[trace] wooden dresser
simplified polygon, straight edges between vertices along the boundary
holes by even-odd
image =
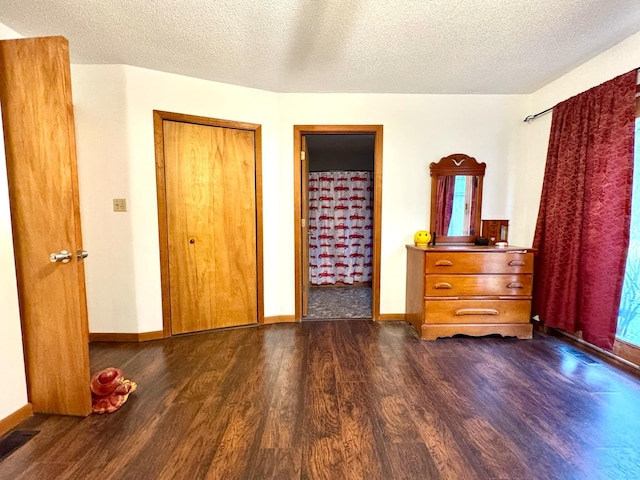
[[[450,245],[419,247],[407,245],[406,320],[413,324],[422,339],[429,340],[461,334],[476,336],[497,334],[525,339],[532,338],[532,325],[530,321],[533,272],[533,249],[514,247],[477,246],[473,245],[458,246]]]

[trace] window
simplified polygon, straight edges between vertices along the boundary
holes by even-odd
[[[640,118],[636,118],[635,139],[634,173],[632,199],[632,214],[630,232],[630,241],[618,319],[617,338],[634,345],[640,346],[640,144]]]

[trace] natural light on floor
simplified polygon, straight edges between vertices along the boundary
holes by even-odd
[[[630,241],[618,321],[617,338],[636,345],[640,345],[640,150],[639,146],[640,140],[640,119],[636,119],[635,137],[636,141],[632,200],[632,215],[630,233]]]

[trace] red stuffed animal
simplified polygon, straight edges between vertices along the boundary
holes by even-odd
[[[124,378],[123,372],[117,368],[110,367],[94,374],[91,380],[92,402],[92,411],[99,414],[106,413],[112,413],[123,405],[128,398],[129,394],[136,390],[138,384]]]

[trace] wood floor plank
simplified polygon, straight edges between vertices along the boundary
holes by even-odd
[[[347,475],[342,446],[340,439],[335,437],[313,437],[304,439],[301,468],[301,479],[325,480],[344,479],[348,479]]]
[[[239,389],[235,399],[231,399],[220,414],[229,419],[207,474],[208,478],[244,478],[251,467],[246,461],[247,458],[254,458],[257,453],[266,421],[263,406],[270,404],[273,393],[273,385],[277,371],[266,372],[262,368],[265,362],[263,358],[261,362],[256,361],[247,376],[243,388]]]
[[[31,465],[25,470],[12,477],[4,477],[7,478],[11,478],[15,480],[30,480],[34,479],[43,480],[58,480],[71,478],[68,473],[69,469],[74,465],[72,463],[50,462],[36,462]]]
[[[283,340],[287,346],[282,348],[282,357],[278,374],[274,384],[274,391],[272,399],[268,406],[265,425],[260,447],[269,451],[280,448],[284,452],[299,446],[296,439],[300,439],[303,419],[299,413],[303,407],[306,397],[307,353],[306,337],[296,334],[297,329],[283,325],[284,334],[288,334]]]
[[[424,443],[419,443],[401,444],[397,443],[388,445],[389,454],[393,473],[393,479],[398,480],[429,479],[435,479],[440,477],[436,466],[431,457],[429,452]]]
[[[302,410],[303,420],[301,478],[320,479],[346,478],[346,470],[342,440],[342,433],[337,392],[335,355],[330,335],[333,329],[331,324],[326,322],[310,322],[309,335],[307,346],[307,376],[305,380],[305,403]]]
[[[382,430],[382,434],[386,443],[412,443],[417,442],[420,438],[419,434],[404,398],[396,395],[390,395],[379,398],[374,407]]]
[[[171,455],[165,460],[160,462],[160,470],[157,476],[158,479],[168,479],[185,478],[202,479],[206,478],[206,474],[220,444],[221,438],[228,422],[227,418],[222,416],[223,404],[218,401],[205,403],[185,432],[181,437],[183,440],[178,442]]]
[[[295,448],[282,449],[276,448],[261,448],[256,456],[251,474],[248,478],[259,479],[290,480],[299,479],[301,474],[301,448]]]
[[[370,410],[365,399],[368,387],[364,382],[338,382],[338,394],[346,473],[347,478],[385,479],[390,477],[389,472],[385,467],[388,463],[381,433],[380,428]]]
[[[307,346],[307,377],[305,380],[308,389],[317,389],[327,393],[335,395],[336,383],[336,368],[335,355],[331,338],[332,326],[330,322],[316,322],[305,323],[309,331],[309,338]]]
[[[346,329],[337,322],[331,324],[332,328],[333,347],[336,358],[336,377],[338,381],[347,382],[355,382],[364,380],[367,374],[366,359],[361,357],[357,341],[357,337],[351,328]],[[361,322],[351,320],[350,324],[353,325]]]

